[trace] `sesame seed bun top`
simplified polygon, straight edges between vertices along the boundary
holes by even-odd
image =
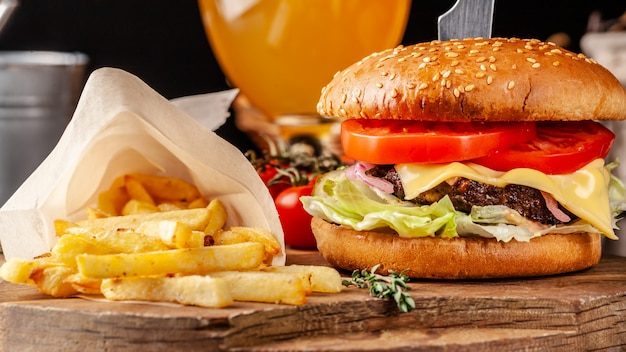
[[[472,38],[462,40],[436,41],[399,47],[372,54],[335,75],[331,82],[323,89],[317,108],[320,114],[344,118],[455,121],[522,121],[563,120],[626,120],[626,90],[608,70],[582,54],[576,54],[550,43],[532,39]]]

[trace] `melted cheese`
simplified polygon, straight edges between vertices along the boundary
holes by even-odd
[[[616,239],[612,226],[612,216],[609,203],[608,190],[610,175],[604,166],[604,160],[598,158],[581,169],[571,174],[561,175],[548,175],[536,170],[523,168],[514,169],[507,172],[500,172],[472,163],[428,164],[397,164],[396,168],[404,188],[406,199],[411,199],[447,180],[457,177],[463,177],[483,183],[502,187],[508,184],[516,184],[531,187],[551,194],[561,205],[580,218],[588,222],[609,238]]]

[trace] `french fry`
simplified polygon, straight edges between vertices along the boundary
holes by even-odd
[[[203,231],[206,227],[210,220],[210,210],[207,208],[198,208],[196,209],[187,209],[174,211],[143,214],[136,214],[97,219],[89,219],[80,221],[75,224],[81,227],[92,228],[115,229],[134,229],[142,223],[148,221],[171,220],[183,222],[194,230]]]
[[[225,307],[233,303],[233,299],[226,282],[222,279],[205,276],[192,275],[179,277],[155,277],[121,278],[103,279],[101,287],[102,294],[109,300],[137,300],[148,301],[171,302],[213,308]]]
[[[257,268],[262,262],[265,252],[262,244],[250,242],[230,245],[183,249],[175,249],[164,251],[141,253],[119,254],[100,255],[82,254],[76,257],[79,272],[85,277],[94,278],[106,278],[163,275],[178,273],[185,274],[204,274],[215,271],[234,270],[243,270]]]
[[[187,207],[189,209],[206,207],[210,204],[208,200],[207,199],[203,197],[200,197],[190,202],[189,203]]]
[[[280,245],[272,233],[264,228],[232,226],[229,231],[218,231],[212,235],[215,246],[216,245],[222,245],[249,242],[255,242],[262,243],[264,246],[266,254],[264,260],[265,263],[270,262],[273,257],[282,251]]]
[[[76,256],[83,253],[103,254],[107,254],[112,252],[108,246],[100,246],[96,240],[84,236],[69,234],[65,234],[59,238],[51,250],[51,254],[54,259],[69,267],[76,267]]]
[[[100,193],[98,197],[97,208],[101,211],[112,216],[121,215],[121,211],[124,205],[130,198],[126,190],[124,182],[124,177],[122,176],[114,180],[110,188],[105,191]]]
[[[210,219],[207,225],[203,230],[208,235],[212,235],[216,233],[221,230],[224,226],[227,219],[227,214],[225,209],[223,205],[219,199],[213,199],[206,208],[209,210],[210,215]]]
[[[200,236],[188,226],[182,222],[170,220],[164,220],[160,221],[147,221],[142,223],[137,227],[136,231],[161,240],[166,245],[171,248],[195,248],[204,246],[204,233],[202,232]]]
[[[125,184],[126,190],[130,198],[139,201],[147,203],[152,205],[156,205],[155,201],[150,192],[146,189],[141,181],[130,175],[125,175]]]
[[[64,282],[71,285],[73,289],[79,293],[86,294],[101,294],[101,287],[102,279],[95,279],[87,278],[83,276],[79,273],[75,273],[68,276],[64,279]]]
[[[301,305],[306,303],[306,290],[302,283],[302,279],[297,274],[264,272],[260,271],[224,271],[220,272],[211,273],[210,276],[223,279],[226,281],[233,299],[237,301],[249,301]]]
[[[59,219],[55,219],[53,223],[54,228],[56,236],[59,237],[63,235],[66,231],[69,228],[79,226],[75,223],[71,222],[67,220]]]
[[[197,187],[186,181],[178,178],[144,174],[134,173],[127,176],[141,183],[148,193],[157,199],[176,201],[192,202],[201,196]]]
[[[142,201],[135,199],[131,199],[126,203],[122,209],[121,215],[126,216],[124,215],[144,214],[155,213],[160,211],[159,207],[155,205],[148,202]]]
[[[162,202],[157,205],[157,209],[162,212],[180,210],[189,208],[176,203],[170,202]]]
[[[111,216],[111,214],[105,212],[98,208],[97,208],[90,207],[86,208],[86,215],[88,219],[101,218],[103,218]]]
[[[40,292],[55,297],[67,297],[78,293],[71,284],[64,281],[67,277],[75,273],[74,269],[64,266],[52,266],[46,267],[40,270],[36,270],[32,273],[31,277]]]
[[[309,274],[308,277],[310,281],[310,286],[312,291],[315,292],[332,293],[341,292],[343,286],[340,273],[335,268],[313,265],[290,265],[286,266],[269,266],[262,269],[261,271],[283,273],[295,273],[293,274],[302,273]]]
[[[0,268],[0,278],[6,281],[19,284],[28,284],[33,285],[35,284],[31,277],[31,276],[34,271],[43,268],[40,262],[36,260],[28,260],[20,258],[12,258],[4,263]]]
[[[130,253],[139,253],[166,250],[171,249],[159,239],[142,233],[138,233],[134,231],[123,231],[109,230],[94,228],[81,228],[77,227],[68,229],[65,235],[61,237],[53,249],[51,253],[60,252],[75,256],[82,253],[101,254]],[[71,248],[66,249],[62,247],[64,241],[71,241],[72,237],[65,238],[63,237],[70,236],[79,237],[92,244],[90,247],[85,247],[82,252]]]

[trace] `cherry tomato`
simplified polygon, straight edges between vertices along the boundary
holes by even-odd
[[[299,197],[311,195],[313,184],[308,185],[291,187],[283,191],[276,197],[275,202],[276,206],[284,232],[285,243],[295,248],[308,249],[313,249],[317,248],[315,239],[311,229],[311,222],[312,216],[305,211]]]
[[[616,136],[600,123],[592,121],[572,121],[568,122],[537,122],[536,139],[499,151],[487,156],[472,160],[481,165],[500,171],[506,171],[516,168],[532,168],[548,174],[567,174],[576,171],[595,159],[606,157]]]
[[[535,137],[535,123],[516,123],[506,122],[488,123],[476,122],[468,123],[457,122],[453,123],[410,121],[351,119],[342,122],[341,131],[341,140],[343,149],[347,157],[356,160],[378,164],[391,164],[416,162],[429,163],[441,163],[468,160],[484,156],[493,153],[498,150],[507,148],[512,145],[522,143]]]
[[[257,170],[257,172],[263,181],[266,185],[273,199],[277,197],[279,193],[286,189],[290,187],[289,181],[288,177],[284,177],[279,180],[272,180],[277,176],[278,172],[275,166],[265,165],[262,170]]]

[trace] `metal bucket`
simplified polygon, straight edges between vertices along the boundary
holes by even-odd
[[[0,51],[0,205],[4,203],[30,174],[45,158],[57,143],[72,115],[85,82],[88,58],[85,54],[41,51]]]

